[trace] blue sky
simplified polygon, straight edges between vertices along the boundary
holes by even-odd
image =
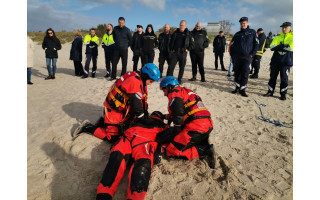
[[[254,30],[262,27],[266,32],[280,30],[280,25],[285,21],[289,21],[293,23],[293,0],[242,0],[238,1],[234,0],[221,0],[217,1],[205,0],[126,0],[28,0],[27,5],[27,23],[28,31],[45,31],[48,27],[52,27],[55,31],[65,30],[69,31],[75,29],[87,29],[95,27],[99,24],[110,23],[117,26],[117,19],[121,16],[125,17],[126,21],[126,26],[133,30],[135,29],[137,24],[141,24],[145,28],[147,24],[152,24],[156,31],[168,22],[171,26],[178,26],[181,19],[186,19],[188,28],[193,28],[197,21],[202,21],[204,28],[208,22],[217,22],[220,20],[229,20],[235,24],[232,28],[232,32],[236,32],[239,28],[238,21],[240,17],[245,16],[249,17],[249,23]]]

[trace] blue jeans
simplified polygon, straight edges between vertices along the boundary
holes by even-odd
[[[28,67],[27,70],[27,82],[31,81],[31,68]]]
[[[46,63],[49,76],[51,74],[55,74],[56,72],[56,66],[57,58],[46,58]],[[52,71],[51,68],[51,59],[52,61]]]
[[[233,67],[232,59],[230,55],[230,63],[228,73],[228,75],[231,75]]]

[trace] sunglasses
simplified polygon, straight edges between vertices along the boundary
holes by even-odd
[[[53,34],[53,32],[48,32],[48,34]]]

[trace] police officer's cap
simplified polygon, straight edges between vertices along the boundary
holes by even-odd
[[[141,25],[137,25],[137,28],[143,28],[143,26]]]
[[[240,22],[244,21],[248,21],[248,18],[246,17],[241,17],[239,21]]]
[[[261,28],[260,27],[257,31],[257,32],[262,31],[264,30]]]
[[[282,27],[291,26],[291,22],[285,22],[279,27]]]

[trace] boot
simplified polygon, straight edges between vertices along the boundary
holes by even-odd
[[[84,74],[81,78],[83,79],[88,78],[88,74]]]
[[[205,76],[203,76],[205,75],[201,76],[201,82],[208,82],[205,80]]]
[[[50,74],[44,79],[47,80],[52,79],[52,75]]]
[[[255,79],[259,78],[258,77],[258,74],[254,73],[255,74],[250,75],[250,78]]]
[[[216,156],[214,146],[215,145],[211,144],[209,149],[208,152],[208,164],[210,168],[215,169],[216,163]]]
[[[223,67],[222,66],[222,71],[229,71],[227,70]]]
[[[266,97],[273,96],[273,91],[272,93],[269,89],[268,92],[266,94],[262,95]]]
[[[52,77],[52,79],[55,79],[55,74],[53,74]]]
[[[31,85],[34,84],[30,81],[28,81],[27,84]]]
[[[196,81],[196,78],[194,77],[190,79],[188,80],[190,81]]]
[[[286,94],[281,94],[280,100],[286,100]]]
[[[232,91],[233,94],[237,94],[235,93],[239,92],[240,87],[236,87],[236,89]]]
[[[92,78],[95,78],[95,73],[92,73]]]
[[[99,193],[98,195],[97,193],[96,200],[112,200],[112,196],[106,193]]]
[[[239,94],[242,94],[240,95],[244,97],[248,97],[248,96],[245,91],[245,89],[241,90],[239,90]]]
[[[195,146],[198,152],[199,158],[207,160],[207,162],[210,168],[214,169],[216,164],[216,156],[213,144],[209,144],[209,142],[207,141],[203,142],[201,142],[203,143]]]

